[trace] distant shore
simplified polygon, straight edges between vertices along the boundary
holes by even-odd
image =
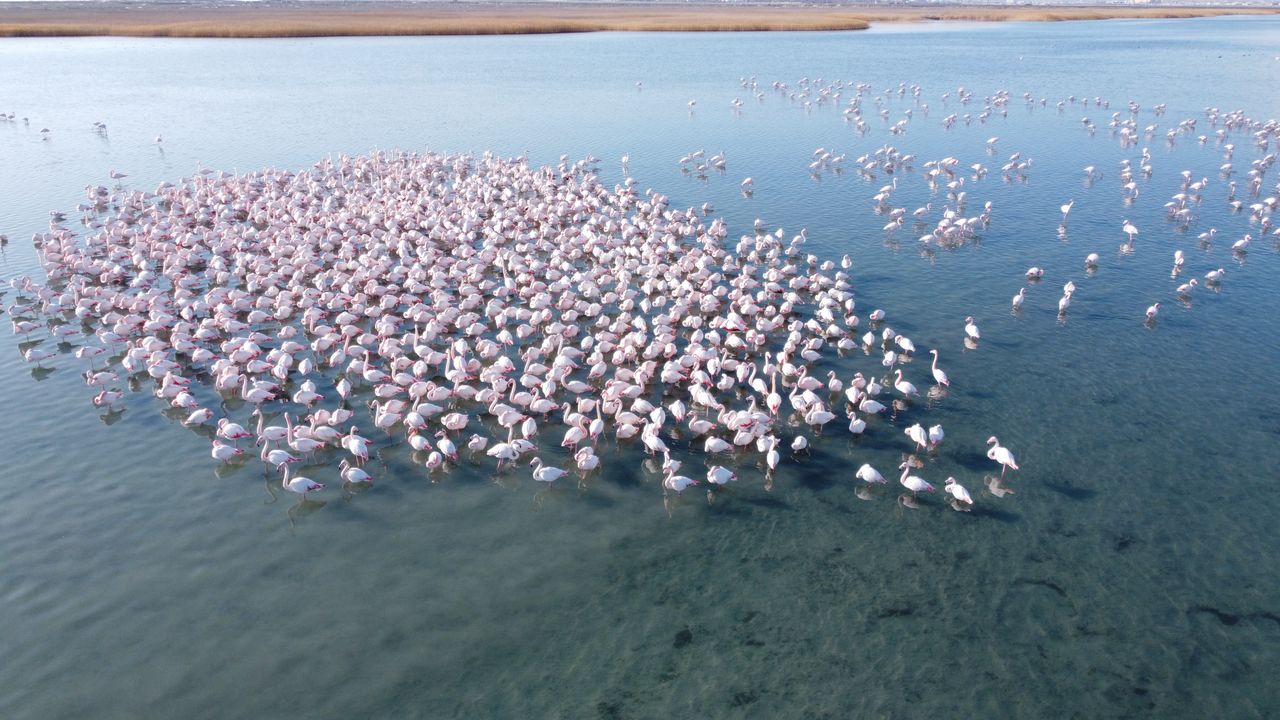
[[[305,37],[328,36],[525,34],[606,31],[686,31],[859,30],[881,22],[968,21],[1052,21],[1133,18],[1176,18],[1242,14],[1275,14],[1278,8],[1110,6],[954,6],[906,7],[839,5],[824,6],[702,3],[684,4],[575,3],[537,4],[486,2],[289,2],[285,0],[252,3],[230,2],[187,3],[145,2],[132,3],[60,2],[0,3],[0,37],[132,36],[149,37]]]

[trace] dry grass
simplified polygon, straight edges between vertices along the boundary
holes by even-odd
[[[1168,18],[1278,11],[1274,9],[1195,8],[963,7],[893,8],[845,6],[805,7],[800,6],[630,5],[570,4],[540,5],[476,4],[310,3],[305,6],[277,3],[200,5],[67,3],[0,3],[0,37],[109,35],[163,37],[294,37],[317,36],[528,34],[610,31],[854,30],[867,28],[869,22],[903,22],[929,20],[985,21],[1048,21],[1120,18]]]
[[[415,5],[322,5],[317,7],[241,5],[232,7],[128,6],[105,6],[59,3],[20,3],[25,7],[11,8],[9,3],[0,3],[0,36],[47,36],[114,35],[169,37],[289,37],[312,36],[529,34],[605,31],[863,30],[869,25],[858,13],[808,8],[748,7],[728,11],[719,7],[629,6]]]

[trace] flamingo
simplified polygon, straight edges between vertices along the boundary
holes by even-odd
[[[664,454],[664,460],[662,466],[662,471],[667,474],[677,472],[679,471],[683,464],[683,463],[670,457],[669,453]]]
[[[1020,288],[1017,294],[1014,295],[1012,299],[1012,309],[1015,313],[1020,310],[1023,304],[1025,296],[1026,288]]]
[[[339,464],[340,474],[345,483],[354,485],[356,484],[373,483],[373,479],[366,471],[361,468],[352,465],[344,458]]]
[[[367,439],[357,434],[357,426],[351,426],[347,435],[342,437],[341,446],[351,454],[362,464],[367,461],[369,456],[368,443]]]
[[[455,444],[448,437],[444,431],[437,431],[436,436],[439,438],[436,445],[438,449],[446,459],[453,461],[457,461],[457,449]]]
[[[866,421],[858,417],[852,412],[852,411],[849,413],[850,421],[848,428],[850,434],[859,435],[865,432],[867,425]]]
[[[107,390],[103,389],[91,401],[94,406],[99,407],[106,407],[110,408],[123,397],[123,392],[116,390]]]
[[[500,471],[504,462],[514,461],[519,457],[519,453],[511,442],[501,442],[489,447],[486,454],[499,460],[497,468]]]
[[[954,477],[947,477],[944,483],[944,490],[955,499],[956,503],[960,503],[966,506],[972,506],[973,502],[972,498],[966,488],[959,484]]]
[[[737,480],[737,476],[733,472],[722,466],[714,465],[709,468],[707,475],[707,482],[714,485],[724,485],[729,482]]]
[[[911,463],[904,462],[898,467],[903,471],[900,477],[900,484],[912,493],[913,498],[920,492],[934,492],[934,487],[920,477],[909,475],[911,468]]]
[[[863,464],[856,473],[856,477],[868,484],[884,484],[888,481],[873,467],[869,464]]]
[[[802,451],[806,451],[808,449],[809,445],[808,439],[803,435],[797,435],[793,440],[791,447],[793,454],[796,454]]]
[[[289,431],[288,427],[274,426],[265,426],[264,416],[255,409],[255,413],[258,418],[256,430],[257,439],[256,444],[268,444],[274,442],[279,442],[287,440],[289,436]]]
[[[704,446],[704,451],[708,453],[723,453],[732,450],[733,446],[728,442],[714,436],[706,439]]]
[[[865,398],[858,404],[858,410],[866,414],[876,414],[882,412],[888,407],[875,400],[869,398]]]
[[[926,447],[928,443],[928,436],[926,431],[919,423],[915,423],[904,430],[904,432],[918,447],[922,449]]]
[[[248,375],[246,375],[243,380],[241,390],[241,396],[244,401],[260,406],[263,403],[275,398],[274,394],[260,388],[250,387]]]
[[[947,375],[944,371],[937,367],[939,352],[937,349],[933,349],[929,351],[933,358],[931,368],[933,376],[937,385],[944,386],[949,386],[949,379]]]
[[[816,432],[820,434],[823,426],[835,418],[835,414],[826,410],[820,406],[814,406],[804,417],[805,423],[817,429]]]
[[[1002,465],[1001,478],[1009,468],[1016,470],[1020,469],[1013,455],[1007,448],[1000,445],[997,437],[993,435],[988,438],[986,442],[990,446],[987,451],[987,457],[997,462]]]
[[[696,480],[682,475],[668,474],[663,481],[663,486],[664,490],[669,490],[681,495],[688,487],[699,484]]]
[[[263,462],[272,466],[278,471],[291,463],[301,462],[301,458],[296,457],[281,449],[270,449],[264,445],[259,457]]]
[[[430,475],[432,473],[444,466],[444,456],[438,451],[433,450],[429,453],[424,465]]]
[[[658,432],[656,426],[646,423],[645,429],[642,433],[642,439],[647,451],[651,454],[663,454],[668,452],[668,447],[658,436]],[[715,438],[707,440],[709,444]]]
[[[903,379],[902,371],[900,369],[895,371],[896,375],[896,380],[893,387],[906,398],[909,399],[919,395],[918,389],[911,383]],[[935,377],[937,372],[935,368]]]
[[[243,451],[236,447],[224,444],[215,439],[212,444],[211,457],[225,463],[229,462],[233,458],[243,454]]]
[[[935,448],[941,444],[945,437],[945,433],[941,425],[939,424],[928,427],[928,438],[930,446]]]
[[[233,444],[240,439],[250,437],[251,433],[247,432],[241,425],[232,422],[226,418],[221,418],[217,425],[216,435],[221,438],[233,441]]]
[[[408,441],[410,446],[416,451],[420,451],[428,450],[432,447],[429,438],[421,434],[417,428],[411,428],[408,435]]]
[[[595,453],[592,447],[588,446],[580,450],[575,453],[575,463],[582,477],[599,467],[600,459]]]
[[[305,499],[307,494],[313,492],[323,489],[324,485],[302,476],[290,478],[290,469],[286,464],[281,484],[285,490],[299,494],[300,501]]]
[[[534,479],[539,482],[551,483],[567,474],[564,470],[555,467],[545,466],[540,457],[534,457],[530,465],[535,468],[532,474]]]

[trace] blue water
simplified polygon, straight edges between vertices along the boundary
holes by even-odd
[[[1260,152],[1243,129],[1217,140],[1204,109],[1239,110],[1258,122],[1280,116],[1280,20],[1222,19],[899,27],[856,33],[575,35],[542,37],[240,41],[96,39],[0,41],[0,123],[0,231],[12,239],[0,254],[0,276],[41,275],[29,238],[117,169],[141,189],[199,171],[305,167],[332,154],[397,149],[527,155],[534,164],[595,155],[607,183],[620,182],[623,153],[638,184],[669,195],[673,208],[712,204],[734,238],[761,222],[809,237],[806,250],[827,261],[849,254],[860,314],[877,307],[921,348],[939,348],[953,389],[852,441],[837,421],[806,457],[785,458],[770,492],[754,455],[736,462],[740,482],[713,505],[693,494],[667,506],[638,446],[625,443],[591,485],[540,493],[523,469],[494,478],[491,463],[464,464],[432,481],[405,446],[379,446],[372,489],[343,495],[327,464],[305,469],[332,488],[305,505],[283,497],[255,464],[220,472],[208,457],[208,441],[169,418],[142,384],[117,414],[99,415],[69,347],[43,372],[22,362],[18,338],[0,331],[0,613],[0,718],[398,717],[1276,717],[1280,696],[1272,671],[1280,657],[1280,550],[1270,538],[1279,509],[1280,415],[1272,406],[1280,349],[1277,248],[1246,207],[1276,193],[1273,168],[1254,199],[1243,177]],[[992,202],[991,224],[968,246],[920,254],[911,223],[888,236],[870,198],[897,178],[892,207],[947,204],[923,179],[925,161],[957,157],[970,216]],[[900,429],[915,421],[944,424],[948,440],[921,474],[934,481],[955,474],[976,496],[974,513],[954,513],[936,496],[903,508],[894,485],[857,498],[852,471],[864,461],[888,471],[911,445]],[[869,82],[861,136],[839,114],[850,98],[807,107],[769,84]],[[1023,465],[1003,499],[984,491],[984,438],[997,433]],[[1182,169],[1209,182],[1186,230],[1167,220],[1163,205],[1182,185]],[[852,160],[887,144],[916,156],[913,171],[860,177]],[[681,175],[676,159],[698,148],[727,155],[725,174]],[[1122,147],[1106,123],[1131,100],[1140,104],[1138,145]],[[846,154],[845,172],[812,178],[807,167],[818,146]],[[1180,305],[1172,289],[1221,266],[1227,279]],[[856,354],[822,361],[843,376],[879,369],[878,358]],[[1017,316],[1008,307],[1030,265],[1047,268]],[[1223,143],[1232,142],[1241,213],[1228,207]],[[1120,160],[1130,159],[1141,194],[1126,205],[1118,177]],[[1033,161],[1024,178],[1003,180],[999,168],[1014,151]],[[1060,286],[1069,279],[1079,287],[1065,321],[1055,315]],[[984,96],[1008,90],[1008,107],[979,122]],[[984,338],[974,351],[963,346],[963,316],[975,316]],[[1132,254],[1120,254],[1124,218],[1141,229]],[[929,386],[924,352],[905,371],[919,387]],[[1166,130],[1194,117],[1198,129],[1166,143]],[[1066,237],[1058,236],[1059,205],[1075,199]],[[1169,278],[1175,248],[1188,255],[1182,278]],[[1228,248],[1248,231],[1256,239],[1245,257]],[[1142,324],[1146,306],[1163,303],[1155,325]],[[1151,178],[1137,172],[1143,146],[1150,151]],[[898,84],[919,84],[925,111]],[[1219,233],[1206,250],[1195,237],[1213,226]],[[911,108],[905,135],[887,132]],[[1083,270],[1088,252],[1101,255],[1096,273]],[[983,180],[969,178],[973,162],[991,169]],[[739,84],[756,77],[763,100]],[[1066,98],[1107,99],[1106,109]],[[1104,173],[1090,186],[1085,164]]]

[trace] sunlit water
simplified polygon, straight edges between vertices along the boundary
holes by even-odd
[[[331,487],[307,504],[283,495],[256,462],[218,472],[203,436],[183,429],[141,385],[116,414],[100,418],[68,345],[48,372],[30,369],[9,332],[0,332],[0,450],[5,462],[0,505],[0,717],[922,717],[1276,716],[1280,705],[1273,667],[1280,658],[1280,551],[1274,541],[1280,414],[1273,407],[1280,350],[1277,248],[1269,237],[1235,258],[1228,245],[1258,225],[1227,207],[1222,147],[1202,111],[1209,105],[1263,120],[1280,115],[1276,19],[895,27],[892,32],[247,41],[82,39],[0,41],[0,110],[18,117],[0,125],[0,230],[13,240],[0,256],[0,276],[39,274],[29,237],[115,168],[140,189],[206,169],[304,168],[326,155],[395,148],[528,154],[534,164],[595,154],[609,183],[621,180],[618,157],[629,153],[631,174],[684,208],[710,201],[736,238],[758,218],[791,234],[807,227],[808,250],[827,260],[849,254],[861,314],[877,306],[922,349],[939,347],[953,390],[852,441],[838,419],[809,455],[785,459],[770,493],[753,454],[734,464],[742,480],[710,506],[695,492],[667,506],[637,443],[624,443],[587,487],[536,488],[523,467],[494,478],[492,462],[464,463],[431,481],[408,447],[381,444],[370,469],[379,482],[356,496],[341,492],[329,463],[303,469]],[[860,178],[852,159],[887,143],[916,156],[915,172],[899,173],[892,206],[943,205],[922,180],[922,163],[949,155],[993,170],[965,186],[971,215],[991,200],[992,221],[975,244],[922,257],[911,223],[887,238],[870,197],[893,177]],[[910,443],[900,429],[915,421],[944,424],[948,440],[921,475],[960,478],[977,498],[974,513],[954,513],[936,496],[904,509],[893,484],[859,500],[852,471],[864,461],[890,471]],[[859,137],[831,103],[805,108],[767,86],[803,78],[871,83],[874,93],[918,82],[926,114],[907,96],[863,102],[870,131]],[[980,491],[993,468],[981,441],[996,432],[1023,464],[1004,499]],[[1185,232],[1166,220],[1163,205],[1180,187],[1182,169],[1210,182]],[[1105,124],[1132,99],[1157,133],[1123,149]],[[1153,172],[1133,205],[1124,206],[1117,168],[1149,147]],[[697,148],[727,153],[727,172],[703,179],[679,173],[675,160]],[[1175,301],[1173,287],[1218,266],[1228,270],[1220,292],[1199,288],[1188,307]],[[1234,132],[1237,197],[1251,204],[1242,175],[1259,155],[1245,132]],[[847,154],[845,173],[813,179],[807,167],[817,146]],[[1016,317],[1008,309],[1029,265],[1048,269]],[[1034,160],[1025,180],[1002,181],[999,168],[1014,151]],[[878,356],[824,359],[821,369],[878,371]],[[983,96],[1010,90],[1009,113],[978,122]],[[1055,318],[1059,288],[1070,278],[1079,288],[1065,323]],[[963,346],[963,316],[974,315],[985,337],[976,351]],[[1119,254],[1124,217],[1141,229],[1132,256]],[[922,389],[930,384],[923,350],[906,372]],[[1110,109],[1055,104],[1071,95],[1110,100]],[[1076,199],[1065,240],[1056,234],[1060,204]],[[1198,131],[1166,144],[1165,131],[1191,117]],[[907,107],[916,110],[904,136],[886,132]],[[1182,279],[1168,277],[1175,248],[1188,254]],[[753,74],[766,89],[760,102],[738,84]],[[1153,328],[1142,325],[1143,310],[1158,299],[1163,309]],[[700,475],[686,439],[669,441]],[[941,119],[954,112],[974,118],[944,131]],[[1219,237],[1205,250],[1195,237],[1212,226]],[[1092,277],[1082,267],[1089,251],[1102,257]],[[959,85],[977,94],[967,108],[955,99]],[[750,175],[757,191],[744,199],[737,184]],[[564,463],[549,437],[540,454]],[[1088,187],[1083,165],[1105,173]]]

